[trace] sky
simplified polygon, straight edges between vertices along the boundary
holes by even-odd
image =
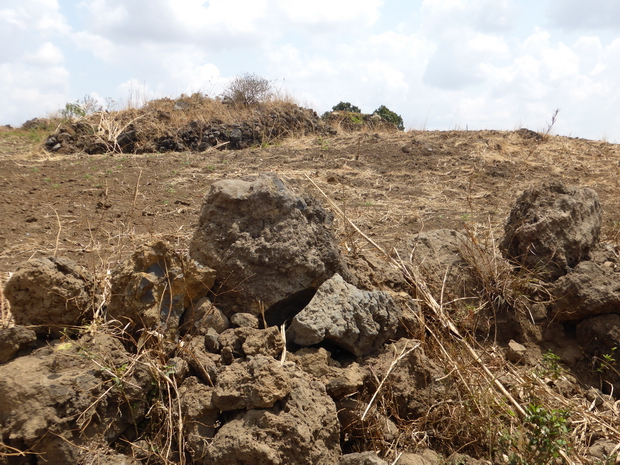
[[[291,95],[299,104],[323,113],[341,101],[350,102],[369,114],[382,105],[402,116],[406,128],[419,130],[484,129],[511,130],[525,127],[537,131],[546,131],[556,109],[560,109],[552,133],[620,143],[620,0],[343,0],[0,0],[0,84],[0,123],[17,127],[33,117],[44,117],[88,95],[110,109],[138,106],[151,99],[201,92],[213,97],[221,94],[233,77],[249,73],[268,79],[279,93]]]

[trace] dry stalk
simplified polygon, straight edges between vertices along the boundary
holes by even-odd
[[[363,422],[369,410],[374,402],[382,387],[385,382],[392,371],[396,366],[400,360],[401,360],[414,350],[420,346],[419,342],[407,350],[407,344],[405,344],[399,355],[394,354],[395,356],[394,360],[391,363],[383,379],[379,384],[377,389],[370,400],[361,418]]]

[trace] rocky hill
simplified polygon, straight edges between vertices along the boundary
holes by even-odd
[[[0,261],[3,289],[0,336],[0,463],[373,464],[616,464],[620,446],[618,347],[620,343],[619,177],[620,149],[614,144],[541,134],[531,131],[393,131],[370,120],[353,121],[345,114],[326,122],[291,106],[292,111],[313,123],[302,129],[279,132],[278,137],[233,143],[230,135],[245,124],[222,119],[217,129],[229,139],[210,141],[204,130],[196,140],[185,136],[193,122],[184,120],[181,133],[162,123],[175,146],[151,146],[146,126],[138,126],[157,112],[98,117],[133,122],[105,144],[75,136],[94,120],[0,131],[0,181],[3,191]],[[170,100],[170,115],[188,109]]]

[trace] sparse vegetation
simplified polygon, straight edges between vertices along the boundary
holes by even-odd
[[[517,273],[500,255],[495,239],[501,232],[509,203],[523,187],[557,172],[576,182],[604,184],[600,197],[612,216],[618,210],[614,179],[608,178],[609,163],[620,161],[620,148],[608,144],[557,137],[542,145],[511,132],[471,132],[466,134],[419,132],[374,135],[374,130],[350,135],[339,125],[340,133],[297,133],[279,146],[266,142],[232,154],[214,146],[200,152],[184,148],[181,155],[166,153],[127,154],[120,158],[80,153],[42,155],[4,161],[6,199],[12,224],[1,229],[3,271],[14,271],[17,263],[28,258],[54,254],[80,259],[94,271],[104,296],[109,271],[140,244],[155,237],[167,239],[186,252],[195,210],[210,183],[231,173],[235,177],[251,176],[258,170],[279,170],[299,185],[313,188],[304,176],[309,175],[334,203],[335,225],[344,252],[354,265],[371,259],[375,280],[380,260],[387,262],[392,273],[383,284],[411,297],[409,319],[420,323],[422,329],[407,335],[421,342],[416,351],[406,353],[413,346],[394,346],[394,366],[388,370],[370,366],[375,382],[342,400],[358,406],[358,419],[343,431],[342,442],[347,451],[373,450],[391,464],[400,452],[430,448],[447,457],[457,451],[497,464],[613,464],[617,453],[597,460],[586,457],[590,448],[600,437],[619,442],[616,409],[587,399],[558,355],[549,349],[535,367],[507,362],[502,344],[496,341],[496,317],[523,316],[528,322],[532,294],[545,303],[545,290],[535,274]],[[97,358],[102,387],[119,396],[114,413],[130,405],[128,418],[137,411],[138,403],[126,392],[137,369],[146,370],[152,378],[151,392],[143,400],[148,403],[148,415],[114,446],[144,463],[189,463],[179,391],[171,354],[185,351],[187,340],[167,341],[154,332],[145,332],[139,341],[122,328],[99,319],[81,333],[113,335],[130,348],[131,359],[121,363]],[[269,101],[250,110],[243,105],[228,105],[200,94],[150,102],[145,108],[109,115],[106,123],[96,115],[82,115],[80,123],[90,125],[93,136],[99,127],[111,128],[103,136],[108,153],[119,152],[113,135],[119,132],[149,130],[160,136],[171,135],[173,127],[190,127],[191,121],[207,122],[209,113],[230,124],[257,111],[276,114],[280,104]],[[462,229],[473,245],[461,250],[467,262],[467,273],[478,283],[476,300],[450,294],[442,281],[435,284],[428,275],[386,253],[413,232],[444,227]],[[414,414],[396,402],[398,375],[411,364],[404,354],[433,362],[438,369],[422,380],[437,399]],[[615,347],[590,360],[592,373],[600,377],[617,371],[617,352]],[[603,224],[603,235],[617,250],[620,218],[613,216]],[[344,102],[347,122],[363,125],[367,123],[358,107]],[[589,171],[576,177],[572,170],[578,160],[591,155]],[[95,421],[95,407],[107,399],[94,397],[92,408],[76,414]],[[0,326],[11,325],[7,304],[0,299]],[[62,174],[67,159],[75,163],[65,180]],[[37,143],[18,130],[20,144]],[[0,445],[0,456],[20,453]],[[77,339],[73,329],[63,336],[68,343]],[[189,103],[185,109],[173,109],[179,100]],[[1,133],[1,144],[14,137]],[[381,257],[370,259],[369,249]],[[59,218],[48,207],[53,202]],[[158,110],[167,117],[157,120]]]
[[[394,112],[388,109],[385,105],[382,105],[372,113],[379,116],[384,120],[389,122],[395,125],[399,130],[404,130],[404,125],[402,117]]]
[[[265,78],[252,74],[246,73],[233,79],[226,89],[222,94],[222,98],[236,104],[248,106],[266,102],[273,94],[272,87],[269,81]]]

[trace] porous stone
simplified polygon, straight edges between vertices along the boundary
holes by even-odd
[[[614,354],[620,346],[620,315],[616,314],[607,314],[592,317],[584,320],[577,324],[576,329],[577,342],[579,346],[585,353],[593,355]]]
[[[142,421],[147,411],[147,399],[154,384],[148,368],[142,363],[132,364],[130,355],[119,340],[106,334],[85,335],[78,340],[53,343],[32,354],[16,358],[0,366],[0,435],[6,445],[21,450],[29,450],[21,463],[35,463],[38,457],[46,457],[46,462],[59,464],[78,463],[91,442],[109,444],[115,441],[129,427]]]
[[[10,360],[21,350],[33,344],[37,338],[35,332],[27,328],[20,326],[14,326],[8,328],[0,329],[0,364],[5,363]]]
[[[341,458],[339,464],[342,465],[388,465],[388,463],[377,456],[376,452],[372,451],[365,451],[367,452],[345,454]]]
[[[287,331],[287,338],[302,346],[309,346],[328,340],[358,356],[362,356],[377,350],[397,332],[401,310],[396,305],[388,293],[381,291],[363,291],[345,282],[340,275],[336,274],[321,286],[312,300],[300,313],[296,315]]]
[[[291,464],[304,465],[332,465],[338,463],[341,454],[340,443],[340,427],[334,402],[326,393],[322,383],[310,379],[308,375],[297,370],[293,367],[286,368],[290,385],[289,394],[271,408],[259,408],[241,412],[219,429],[209,449],[208,458],[204,463],[217,464],[242,465],[251,463],[281,465]]]
[[[55,327],[55,332],[59,333],[63,326],[76,326],[84,323],[92,318],[94,306],[98,302],[93,293],[94,279],[91,273],[71,260],[63,257],[49,257],[29,260],[21,264],[5,285],[4,295],[9,302],[11,312],[17,325],[39,325],[49,327]]]
[[[268,311],[273,305],[286,299],[295,300],[296,296],[314,292],[323,282],[337,272],[349,276],[335,238],[330,229],[333,215],[322,208],[318,202],[306,194],[295,192],[284,180],[273,174],[261,174],[255,181],[233,180],[222,180],[213,184],[203,203],[198,226],[190,245],[190,255],[200,263],[216,270],[219,278],[218,305],[228,316],[240,312],[248,312],[259,316],[262,310]]]
[[[279,356],[284,348],[284,343],[280,331],[277,327],[270,327],[263,330],[242,327],[240,328],[232,328],[224,332],[219,336],[218,340],[221,350],[228,349],[233,354],[237,356],[251,356],[260,354],[267,355],[274,358]]]
[[[620,274],[612,268],[592,261],[583,261],[567,274],[558,279],[553,285],[552,292],[553,297],[551,306],[554,320],[561,322],[570,321],[577,321],[600,314],[615,313],[620,309]]]
[[[188,377],[179,389],[179,395],[181,410],[183,417],[183,423],[185,427],[185,440],[195,463],[202,463],[211,440],[214,436],[219,415],[219,411],[212,402],[212,398],[213,388],[204,385],[195,377]]]
[[[504,237],[500,245],[505,257],[520,265],[539,272],[547,280],[552,281],[566,274],[570,268],[574,267],[581,261],[588,260],[592,249],[599,239],[602,219],[602,212],[597,193],[591,189],[565,186],[561,181],[545,183],[540,186],[526,190],[517,200],[506,223]]]
[[[259,321],[257,317],[251,314],[247,313],[237,313],[231,316],[230,322],[234,325],[240,327],[252,328],[257,329],[259,326]]]
[[[112,273],[111,284],[111,297],[107,309],[110,316],[124,323],[128,322],[136,328],[144,327],[164,331],[172,338],[178,336],[179,322],[185,311],[192,303],[205,295],[214,283],[215,272],[179,254],[163,241],[141,247]]]
[[[280,363],[272,358],[261,355],[257,355],[246,361],[239,360],[228,366],[224,366],[218,371],[217,380],[212,399],[214,405],[223,411],[272,407],[274,403],[288,395],[291,390],[291,384],[288,375]]]

